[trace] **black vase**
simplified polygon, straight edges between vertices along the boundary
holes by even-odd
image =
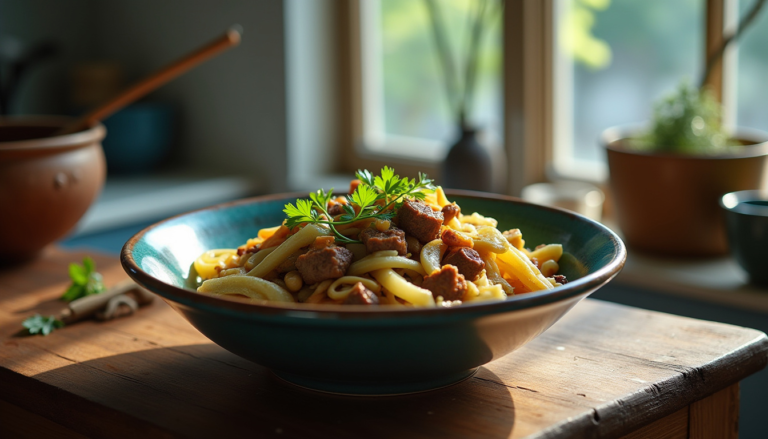
[[[455,144],[451,146],[442,166],[442,185],[447,188],[475,190],[488,192],[492,191],[492,165],[491,158],[487,150],[477,142],[477,130],[465,128],[461,130],[461,136]]]

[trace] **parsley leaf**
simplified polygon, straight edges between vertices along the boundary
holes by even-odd
[[[313,201],[302,199],[297,199],[295,207],[292,203],[285,205],[284,212],[288,215],[288,219],[286,226],[291,229],[303,223],[315,222],[318,213],[312,209]]]
[[[95,271],[95,263],[90,257],[86,256],[83,260],[83,264],[71,263],[69,266],[69,273],[72,283],[61,297],[60,299],[68,302],[91,295],[98,294],[106,290],[106,288],[103,283],[103,279],[101,274]]]
[[[362,184],[357,187],[355,191],[351,197],[351,201],[358,205],[360,208],[360,213],[356,216],[362,215],[364,211],[370,207],[377,200],[378,194],[374,189],[367,185]]]
[[[374,178],[370,171],[366,170],[358,170],[356,174],[356,177],[364,183],[368,185],[369,186],[374,186]]]
[[[63,327],[64,323],[53,316],[44,317],[39,314],[35,314],[35,315],[26,319],[21,325],[31,334],[41,334],[46,336],[55,329]]]
[[[320,208],[324,211],[326,211],[328,204],[332,197],[333,189],[332,189],[327,193],[322,189],[320,189],[314,193],[309,194],[310,199]]]

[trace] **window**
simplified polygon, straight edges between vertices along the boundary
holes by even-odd
[[[701,0],[651,1],[601,0],[557,0],[556,5],[555,98],[554,168],[558,174],[579,178],[601,180],[606,176],[604,152],[598,142],[600,133],[608,127],[647,121],[651,114],[652,105],[658,98],[674,89],[683,77],[697,82],[703,65],[704,43],[703,32],[704,4]]]
[[[743,36],[738,46],[738,56],[736,80],[737,97],[736,114],[736,122],[738,126],[768,131],[768,87],[766,87],[766,78],[768,78],[768,53],[765,45],[768,40],[768,7],[764,7],[760,14]],[[748,8],[752,7],[754,0],[742,0],[738,2],[739,16],[743,16]]]
[[[755,0],[540,0],[505,2],[502,26],[495,25],[487,37],[483,84],[477,106],[478,124],[491,128],[495,138],[504,141],[509,179],[506,192],[517,195],[522,187],[546,177],[604,181],[607,174],[604,153],[598,142],[600,133],[608,127],[649,121],[654,101],[673,90],[684,77],[696,84],[703,72],[704,54],[721,40],[724,27],[735,25],[738,18]],[[429,28],[428,16],[422,0],[360,0],[356,11],[359,23],[356,29],[360,53],[360,110],[362,117],[356,142],[363,144],[366,152],[399,154],[404,157],[421,158],[422,163],[435,163],[442,157],[452,129]],[[768,71],[768,54],[761,43],[768,39],[768,13],[765,9],[740,41],[738,50],[725,55],[722,76],[714,82],[725,103],[725,122],[768,130],[768,90],[761,82]],[[453,43],[461,41],[462,15],[466,14],[467,0],[440,1],[455,33]]]
[[[435,161],[442,159],[446,148],[458,133],[455,117],[450,110],[432,32],[430,19],[425,2],[410,0],[369,0],[360,2],[363,117],[364,146],[370,151]],[[491,140],[500,143],[501,133],[501,59],[500,10],[487,13],[486,32],[483,39],[471,122],[485,130]],[[463,60],[468,34],[467,18],[476,12],[477,0],[453,0],[437,2],[448,36],[448,42],[458,71],[463,69]]]

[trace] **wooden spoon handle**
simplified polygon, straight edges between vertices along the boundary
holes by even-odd
[[[58,131],[53,135],[61,135],[74,133],[90,127],[122,108],[140,98],[195,66],[229,48],[239,44],[241,37],[241,31],[238,26],[233,26],[225,34],[203,47],[169,65],[130,87],[115,97]]]

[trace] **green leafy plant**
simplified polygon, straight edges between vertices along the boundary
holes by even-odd
[[[752,7],[741,20],[737,29],[725,37],[718,48],[712,52],[707,61],[698,90],[684,80],[672,95],[663,98],[655,105],[651,128],[646,134],[629,143],[633,148],[646,151],[691,154],[717,154],[742,145],[738,142],[729,138],[722,126],[721,106],[707,88],[708,82],[714,68],[722,58],[727,47],[735,42],[754,21],[767,0],[755,0]]]
[[[61,300],[69,302],[84,297],[100,293],[106,290],[106,287],[104,286],[101,274],[95,271],[95,263],[90,257],[86,256],[83,260],[83,264],[71,263],[69,266],[69,275],[72,281],[65,293],[61,296]]]
[[[56,329],[63,327],[64,323],[53,316],[44,317],[39,314],[35,314],[35,315],[26,319],[22,324],[23,327],[27,329],[28,333],[32,335],[39,334],[46,336]]]
[[[356,176],[361,182],[351,195],[346,195],[347,203],[343,204],[344,213],[335,219],[328,211],[328,206],[333,194],[333,188],[327,193],[321,189],[309,195],[309,199],[297,199],[296,204],[290,203],[286,205],[284,211],[288,217],[285,224],[292,229],[307,223],[324,224],[329,226],[338,241],[346,243],[354,243],[361,242],[342,235],[335,227],[370,218],[385,220],[389,220],[393,218],[397,209],[406,198],[424,199],[426,193],[434,191],[435,187],[432,180],[428,178],[426,174],[419,173],[419,179],[402,178],[394,173],[394,169],[385,166],[381,171],[381,176],[375,176],[367,170],[358,170]]]
[[[721,106],[707,89],[699,90],[686,82],[682,82],[676,92],[659,101],[655,106],[650,130],[644,135],[634,140],[633,145],[636,149],[661,152],[696,154],[711,154],[723,152],[738,144],[729,140],[727,135],[723,132],[721,124]]]

